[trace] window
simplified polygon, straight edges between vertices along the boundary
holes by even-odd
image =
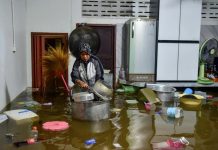
[[[131,17],[150,18],[157,18],[158,14],[158,0],[83,0],[82,3],[82,16],[87,17],[109,17],[113,18],[120,17],[118,18],[127,17]]]

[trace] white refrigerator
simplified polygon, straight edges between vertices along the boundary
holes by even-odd
[[[127,53],[126,64],[127,80],[132,81],[154,81],[155,77],[155,59],[156,37],[156,20],[152,19],[143,19],[137,18],[135,19],[131,19],[127,21],[125,25],[126,27],[126,47]]]

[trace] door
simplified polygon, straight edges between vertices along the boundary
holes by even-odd
[[[158,47],[157,62],[157,77],[156,77],[158,81],[162,81],[166,80],[173,81],[177,80],[177,76],[178,62],[178,43],[158,43]]]
[[[68,42],[68,34],[66,33],[41,33],[33,32],[31,33],[32,47],[32,87],[35,88],[39,88],[40,92],[45,92],[48,94],[52,94],[58,90],[64,88],[63,81],[62,83],[61,79],[54,76],[54,78],[46,82],[43,74],[42,59],[42,58],[44,54],[48,51],[48,47],[49,45],[55,48],[60,47],[67,52]],[[65,71],[64,77],[67,83],[68,79],[68,70]]]
[[[157,67],[157,80],[170,81],[175,81],[173,80],[182,81],[193,81],[197,79],[198,69],[198,45],[200,37],[201,12],[202,0],[164,0],[160,2],[159,17],[159,35],[158,40],[159,44],[158,44]],[[163,45],[169,45],[169,48],[165,46]]]
[[[159,27],[158,40],[177,40],[179,39],[179,35],[180,17],[180,0],[160,0],[159,9]]]
[[[181,0],[181,4],[180,29],[180,40],[184,40],[199,41],[200,39],[200,35],[201,19],[202,1],[203,0]]]
[[[178,80],[183,81],[196,81],[198,77],[198,73],[199,51],[199,44],[187,43],[180,43],[179,46],[179,50],[178,67]]]

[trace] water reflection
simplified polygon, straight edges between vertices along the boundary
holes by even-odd
[[[119,143],[119,139],[121,134],[121,129],[122,127],[120,121],[120,112],[118,111],[114,113],[117,115],[114,115],[116,116],[110,119],[112,124],[113,124],[115,130],[114,131],[113,136],[114,134],[113,145],[116,149],[117,148],[121,149],[122,147],[123,146]]]
[[[214,149],[214,150],[218,148],[218,142],[217,144],[218,134],[218,108],[209,105],[205,105],[205,107],[204,105],[199,113],[198,112],[197,118],[197,122],[195,128],[195,141],[196,139],[195,148],[197,150],[210,150]]]
[[[113,111],[113,114],[111,115],[111,119],[110,119],[113,126],[112,130],[113,132],[113,139],[112,146],[113,144],[113,149],[125,149],[125,148],[127,144],[125,140],[122,138],[126,136],[126,133],[122,131],[126,131],[126,118],[124,114],[125,110],[125,96],[121,95],[117,95],[114,97],[114,101],[113,105],[114,107],[112,111]]]
[[[153,124],[152,117],[152,116],[145,113],[140,113],[139,110],[129,109],[127,111],[127,116],[129,119],[129,124],[128,129],[129,133],[126,138],[126,141],[127,139],[129,145],[128,149],[134,149],[132,150],[140,149],[144,149],[148,150],[151,149],[150,141],[153,135],[154,135],[154,131],[152,129]]]
[[[80,107],[72,106],[74,104],[69,101],[69,98],[63,95],[58,95],[49,99],[53,104],[50,106],[41,106],[40,109],[31,107],[39,116],[40,118],[39,122],[27,122],[23,124],[16,124],[8,120],[0,124],[0,141],[1,149],[17,149],[17,148],[13,146],[13,142],[25,140],[29,135],[31,127],[34,125],[38,127],[40,141],[34,144],[21,147],[18,149],[32,150],[55,150],[62,149],[66,150],[81,149],[104,150],[117,150],[121,149],[126,150],[126,149],[135,150],[148,150],[152,149],[151,143],[156,142],[161,142],[165,141],[170,137],[179,137],[184,136],[190,143],[187,149],[205,150],[209,149],[213,150],[218,148],[217,140],[218,138],[218,111],[217,106],[208,105],[204,105],[199,109],[192,108],[186,109],[184,106],[184,117],[176,119],[161,115],[162,114],[155,113],[151,115],[145,111],[143,103],[133,104],[126,103],[126,100],[135,100],[134,96],[126,94],[119,94],[114,97],[110,104],[110,110],[112,110],[108,119],[104,119],[96,121],[86,121],[77,119],[75,116],[80,116],[80,111],[76,111],[72,112],[72,107],[83,110],[85,109],[84,104]],[[70,128],[64,131],[57,132],[47,131],[42,129],[42,123],[49,121],[53,121],[56,120],[69,122]],[[24,101],[27,102],[34,100],[40,103],[47,101],[42,98],[34,97],[30,94],[26,94],[24,93],[12,104],[7,107],[8,109],[15,108],[22,108],[21,103],[16,103]],[[88,147],[83,143],[87,140],[93,138],[96,140],[97,143]],[[178,106],[178,102],[168,102],[159,107]],[[4,136],[7,133],[13,133],[15,135],[12,141]],[[99,110],[93,109],[93,115]],[[31,106],[25,105],[26,109]]]
[[[158,145],[160,145],[157,147],[159,147],[163,146],[164,142],[168,140],[170,137],[179,138],[183,136],[193,143],[193,137],[194,127],[196,123],[196,112],[194,111],[184,111],[184,116],[179,118],[171,117],[170,117],[166,114],[158,112],[154,117],[155,117],[154,125],[155,131],[155,135],[153,136],[151,141],[153,146]],[[178,101],[171,101],[173,102],[162,103],[164,104],[160,106],[162,111],[163,108],[174,107],[178,107]],[[188,149],[192,149],[189,145]]]
[[[183,121],[184,117],[177,118],[166,116],[168,115],[164,115],[160,114],[161,118],[168,124],[172,124],[176,126],[181,126]]]
[[[104,119],[106,120],[94,121],[87,121],[73,120],[72,130],[74,134],[79,136],[82,137],[86,137],[91,136],[96,134],[100,134],[108,131],[111,127],[111,125],[108,119]],[[83,130],[79,130],[78,127],[81,129]]]
[[[97,121],[104,119],[108,119],[110,116],[110,103],[107,101],[90,101],[86,102],[72,102],[71,107],[72,117],[76,119],[82,120]]]

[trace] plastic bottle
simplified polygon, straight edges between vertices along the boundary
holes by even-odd
[[[189,143],[187,139],[184,138],[186,137],[183,137],[179,138],[171,138],[167,140],[167,143],[170,147],[175,148],[182,148],[186,146],[187,145],[189,145]]]
[[[37,141],[38,137],[38,131],[36,126],[33,126],[31,132],[31,138],[33,138],[35,142]]]
[[[119,73],[119,79],[125,80],[125,72],[123,67],[121,67]]]
[[[167,115],[169,117],[179,118],[183,116],[183,109],[179,107],[163,107],[160,113],[160,114]]]
[[[87,145],[91,145],[96,143],[96,141],[93,137],[92,139],[89,139],[85,141],[86,146]]]
[[[217,82],[218,72],[217,71],[217,67],[215,63],[214,65],[214,70],[213,68],[214,72],[214,77],[215,77],[214,81]]]
[[[38,138],[38,131],[36,126],[33,126],[31,132],[30,138],[28,138],[28,139],[24,141],[20,141],[13,143],[16,147],[19,147],[23,145],[32,144],[36,143]]]
[[[189,146],[189,142],[186,138],[185,140],[185,137],[180,137],[182,138],[170,138],[167,140],[162,142],[158,142],[152,143],[153,148],[156,149],[161,149],[161,150],[163,149],[166,150],[164,149],[169,150],[177,150],[175,149],[181,150],[181,149],[183,150],[188,144]]]

